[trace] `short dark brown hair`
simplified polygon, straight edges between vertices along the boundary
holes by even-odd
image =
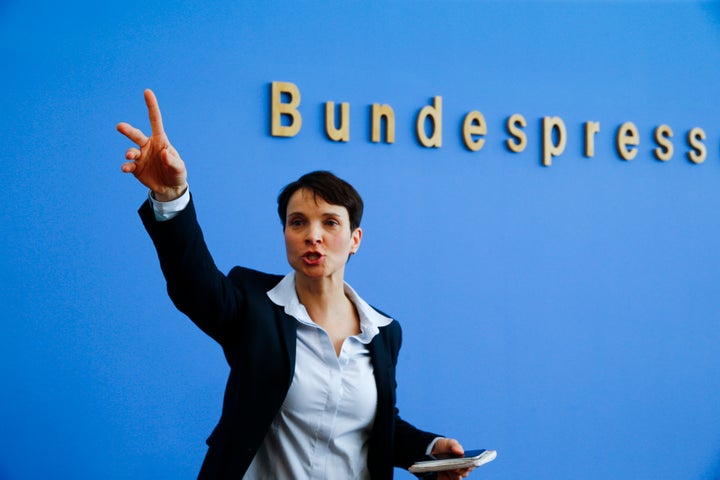
[[[352,185],[328,171],[313,171],[302,176],[297,180],[285,186],[278,196],[278,213],[284,230],[286,221],[287,207],[291,197],[297,190],[306,189],[330,204],[342,206],[348,210],[351,232],[360,226],[364,205],[361,197]]]

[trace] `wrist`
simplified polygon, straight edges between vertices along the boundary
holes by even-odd
[[[170,187],[165,189],[161,191],[152,191],[151,193],[154,199],[160,202],[167,202],[175,200],[180,197],[184,194],[188,187],[187,182],[183,185],[178,187]]]

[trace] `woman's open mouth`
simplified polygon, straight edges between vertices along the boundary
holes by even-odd
[[[316,262],[322,258],[322,254],[321,254],[317,252],[307,252],[304,256],[305,259],[311,262]]]

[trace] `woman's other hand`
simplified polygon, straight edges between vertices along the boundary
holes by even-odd
[[[457,440],[448,438],[440,438],[435,444],[431,453],[434,455],[441,454],[449,454],[458,456],[462,456],[464,454],[464,450],[461,444]],[[461,469],[438,472],[438,480],[458,480],[467,477],[474,468],[468,468],[466,469]]]

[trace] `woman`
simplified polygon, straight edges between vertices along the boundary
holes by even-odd
[[[370,307],[344,281],[345,264],[361,245],[362,200],[352,186],[328,172],[313,172],[286,186],[278,198],[278,212],[282,221],[288,260],[293,271],[283,278],[235,266],[227,276],[217,270],[203,239],[188,188],[186,166],[164,132],[159,106],[152,90],[144,91],[152,130],[150,138],[127,123],[119,123],[118,130],[138,146],[128,149],[122,172],[131,173],[152,192],[140,209],[141,218],[156,247],[172,301],[222,347],[230,368],[221,418],[207,442],[209,447],[199,478],[333,478],[392,478],[394,465],[405,468],[429,454],[448,453],[462,455],[463,449],[459,442],[420,430],[401,419],[395,407],[395,368],[402,335],[398,323]],[[469,469],[442,473],[440,478],[465,478]]]

